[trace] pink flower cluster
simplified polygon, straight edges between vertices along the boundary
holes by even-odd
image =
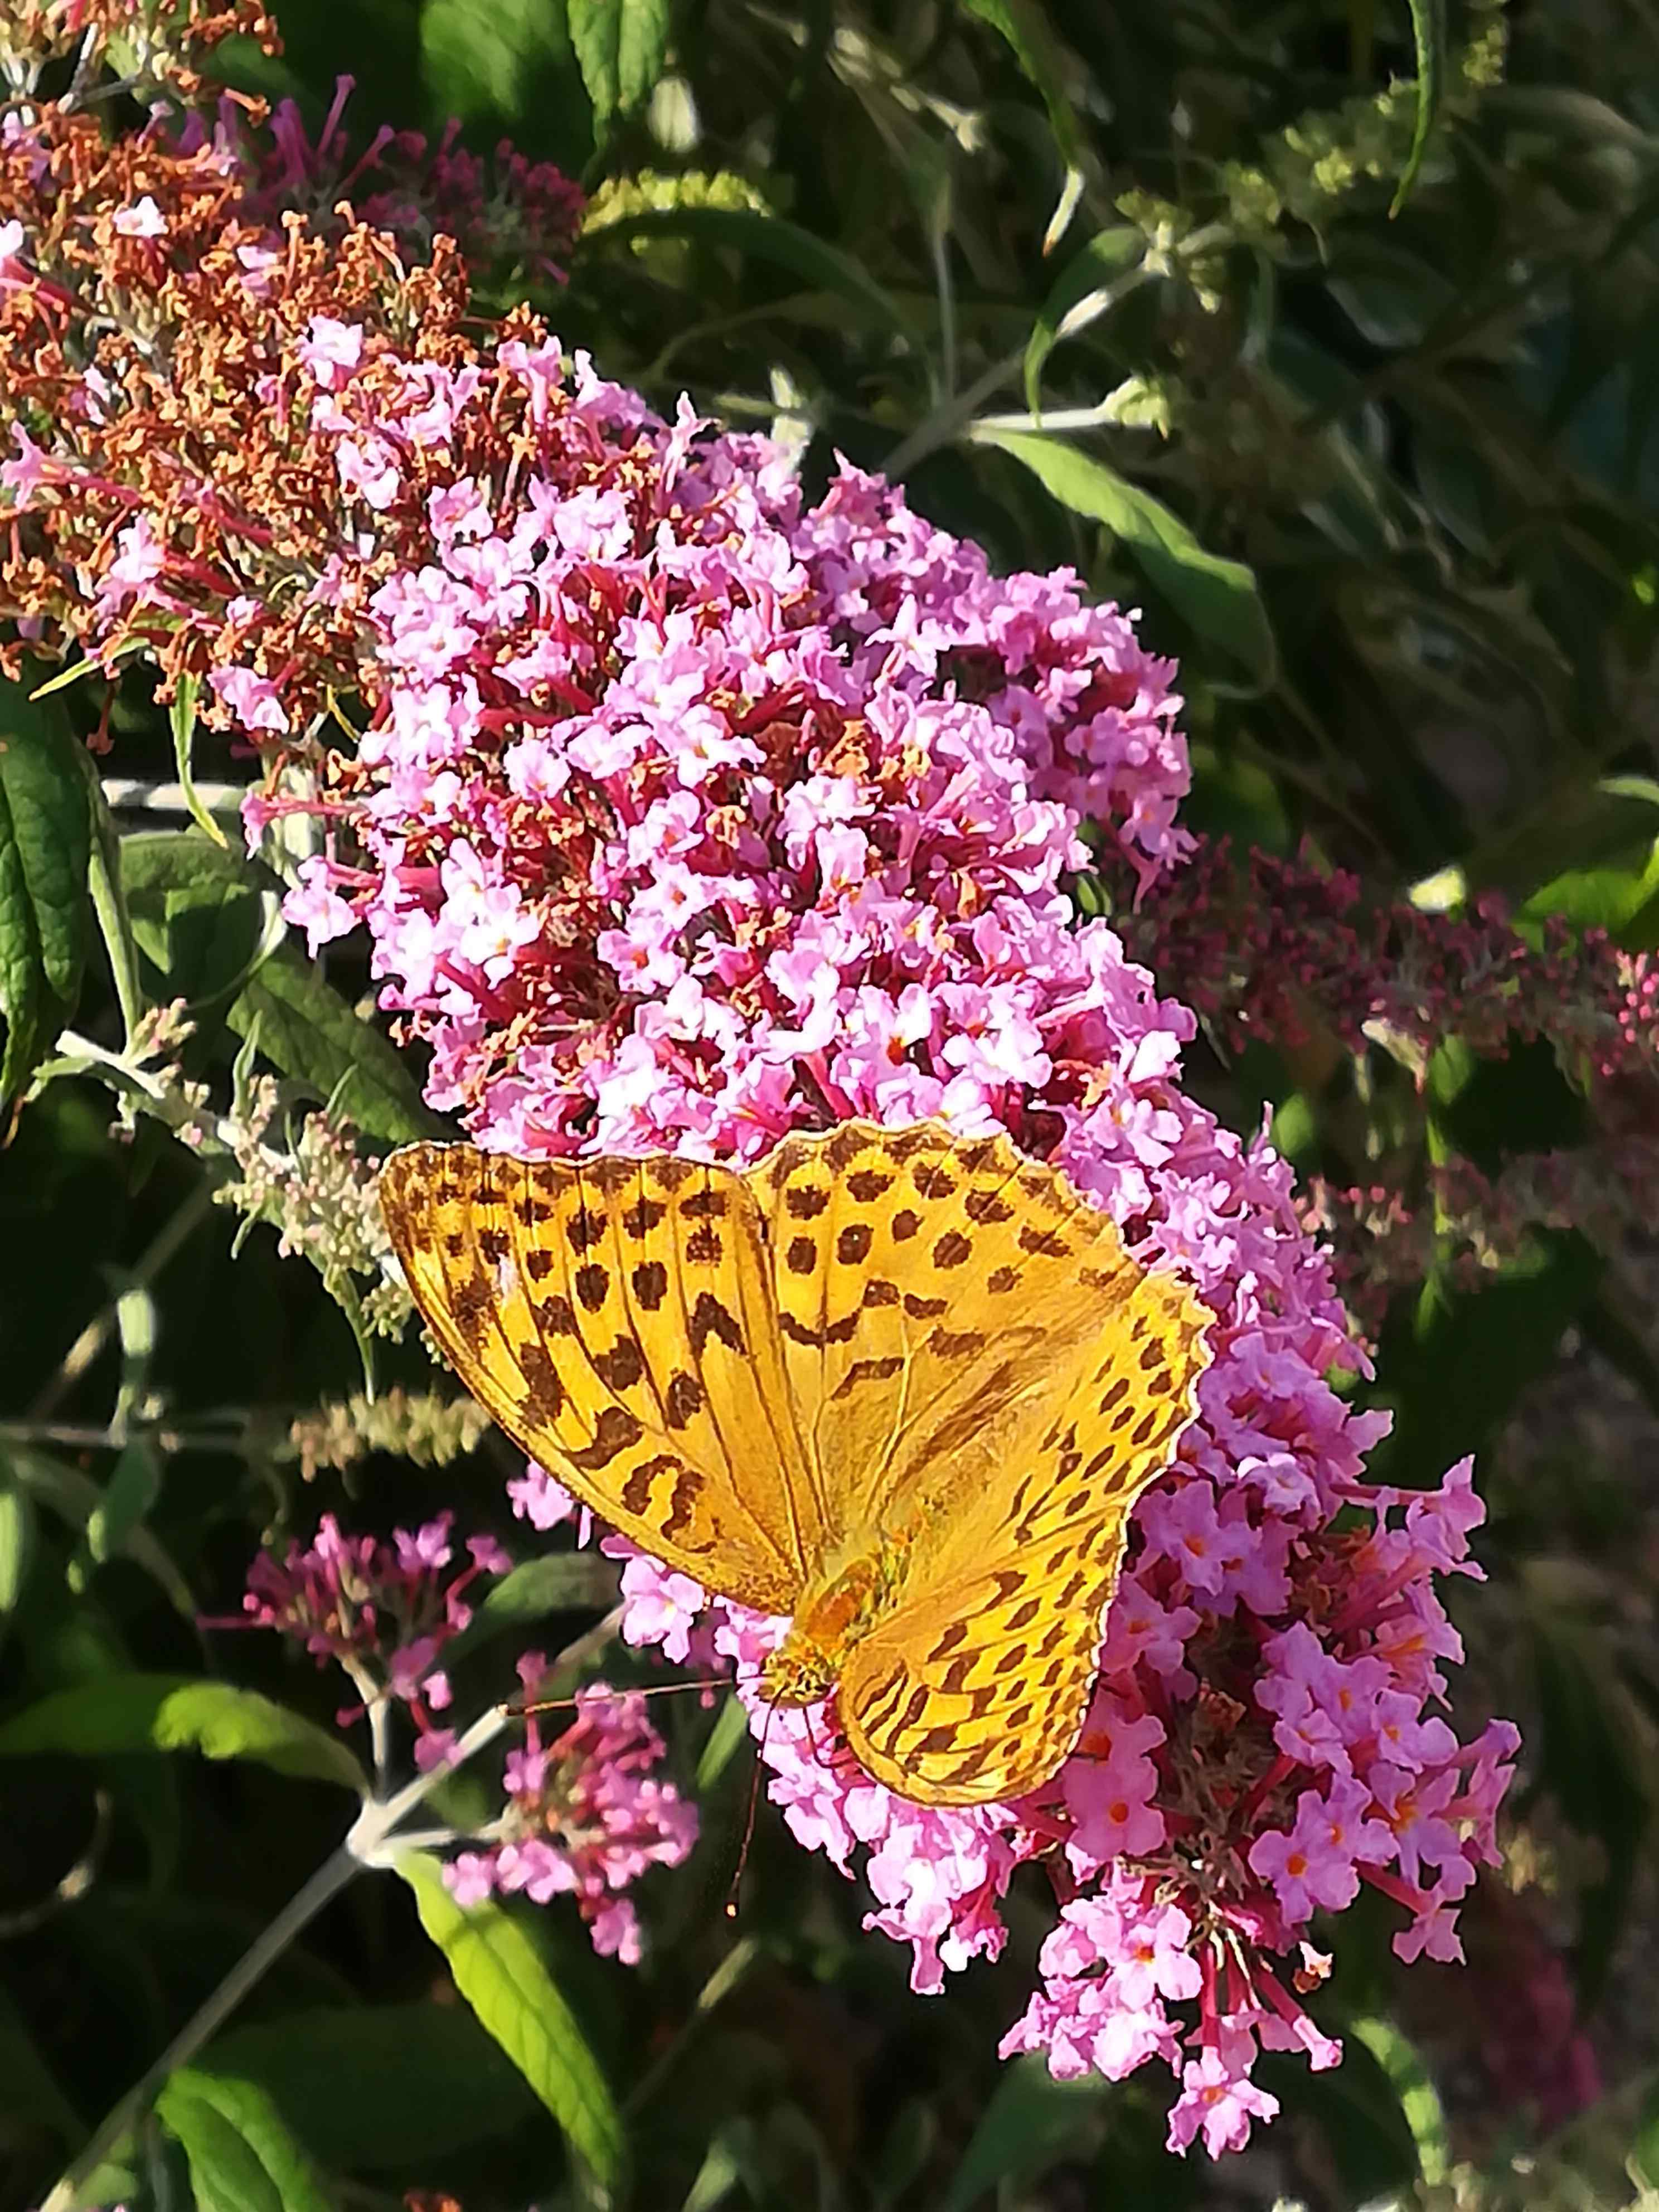
[[[524,1893],[537,1903],[572,1893],[598,1951],[634,1965],[641,1957],[640,1927],[632,1901],[622,1893],[653,1864],[677,1866],[687,1857],[698,1833],[696,1810],[650,1771],[663,1758],[665,1745],[646,1720],[644,1698],[637,1692],[613,1692],[601,1684],[589,1684],[576,1693],[574,1719],[550,1741],[543,1742],[535,1713],[526,1717],[525,1747],[507,1754],[504,1778],[508,1806],[487,1850],[462,1852],[446,1869],[446,1879],[459,1903],[474,1904],[491,1893]],[[520,1677],[532,1696],[547,1668],[542,1654],[531,1653],[519,1662]]]
[[[501,1546],[489,1534],[467,1539],[465,1563],[458,1565],[451,1541],[452,1513],[411,1530],[394,1529],[391,1542],[343,1533],[332,1515],[325,1515],[309,1547],[291,1540],[283,1558],[262,1553],[250,1568],[241,1619],[204,1625],[270,1628],[297,1642],[321,1664],[337,1663],[347,1672],[365,1701],[337,1716],[341,1726],[349,1725],[369,1706],[387,1701],[405,1705],[416,1728],[415,1763],[424,1772],[443,1763],[453,1748],[453,1733],[433,1721],[452,1701],[448,1677],[436,1663],[444,1646],[471,1623],[472,1607],[465,1595],[480,1575],[504,1575],[512,1563]]]
[[[1385,1419],[1353,1414],[1328,1378],[1360,1365],[1323,1255],[1299,1227],[1285,1164],[1222,1127],[1179,1088],[1180,1049],[1194,1026],[1102,921],[1076,927],[1062,884],[1089,813],[1148,883],[1186,849],[1175,813],[1188,778],[1170,677],[1115,609],[1086,606],[1070,576],[993,578],[977,551],[926,524],[878,481],[843,467],[815,504],[764,443],[658,420],[581,359],[509,340],[483,368],[360,378],[348,331],[318,334],[311,372],[361,523],[341,564],[373,556],[377,519],[420,469],[432,550],[367,598],[379,684],[358,754],[330,761],[315,806],[326,841],[289,905],[317,943],[366,923],[386,1003],[434,1048],[429,1095],[492,1144],[534,1153],[649,1149],[754,1158],[786,1130],[856,1115],[1006,1130],[1115,1214],[1140,1257],[1183,1268],[1215,1313],[1214,1357],[1177,1469],[1144,1502],[1085,1741],[1038,1801],[970,1812],[929,1810],[881,1790],[838,1750],[832,1711],[766,1717],[770,1790],[798,1836],[848,1870],[860,1849],[877,1928],[912,1947],[918,1989],[1003,1943],[1000,1902],[1020,1862],[1042,1859],[1066,1908],[1015,2046],[1120,2074],[1158,2056],[1178,2075],[1171,2142],[1236,2144],[1271,2102],[1249,2080],[1255,2053],[1289,2040],[1323,2063],[1334,2055],[1270,1961],[1304,1954],[1311,1919],[1370,1881],[1410,1915],[1396,1948],[1450,1954],[1456,1899],[1486,1857],[1514,1735],[1499,1726],[1467,1747],[1430,1708],[1459,1649],[1433,1577],[1461,1570],[1479,1510],[1465,1468],[1423,1498],[1368,1489],[1361,1465]],[[629,1636],[680,1656],[713,1648],[747,1675],[778,1632],[637,1559],[628,1567]],[[503,474],[441,480],[450,425],[507,388],[524,410],[526,437]],[[252,727],[282,730],[281,674],[241,665],[216,679]],[[517,1501],[544,1525],[565,1502],[532,1474]],[[250,800],[255,836],[284,799]]]

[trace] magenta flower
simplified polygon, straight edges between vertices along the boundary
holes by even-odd
[[[388,1701],[405,1706],[416,1729],[415,1759],[422,1772],[445,1762],[454,1745],[451,1732],[435,1728],[430,1716],[448,1707],[453,1695],[447,1676],[435,1662],[446,1644],[471,1623],[473,1609],[466,1594],[481,1574],[506,1574],[513,1563],[497,1540],[485,1534],[467,1540],[468,1562],[453,1573],[452,1513],[414,1529],[395,1529],[390,1543],[344,1533],[332,1515],[324,1515],[309,1548],[291,1541],[282,1559],[263,1553],[250,1568],[240,1620],[210,1622],[204,1626],[266,1627],[296,1641],[322,1665],[337,1663],[351,1680],[361,1701],[337,1715],[343,1727]]]
[[[680,1864],[688,1855],[698,1832],[696,1810],[649,1771],[661,1760],[666,1747],[646,1721],[643,1698],[592,1683],[576,1692],[574,1719],[550,1741],[544,1741],[538,1715],[526,1717],[524,1748],[509,1753],[504,1765],[507,1805],[485,1850],[464,1851],[446,1868],[446,1881],[459,1903],[477,1903],[492,1893],[523,1893],[539,1904],[564,1894],[573,1895],[597,1950],[633,1965],[641,1956],[641,1934],[632,1902],[623,1893],[653,1864]],[[540,1654],[526,1654],[519,1664],[520,1677],[531,1693],[547,1669]]]

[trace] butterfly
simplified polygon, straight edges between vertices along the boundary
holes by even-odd
[[[808,1706],[835,1691],[840,1729],[862,1767],[892,1790],[926,1805],[975,1805],[1018,1797],[1047,1782],[1079,1742],[1134,1499],[1166,1467],[1194,1410],[1209,1313],[1173,1275],[1131,1259],[1111,1218],[1001,1136],[961,1139],[933,1123],[899,1131],[857,1121],[784,1139],[761,1164],[740,1168],[670,1156],[528,1162],[461,1145],[416,1144],[387,1159],[380,1193],[392,1243],[431,1335],[473,1395],[520,1448],[640,1547],[720,1595],[790,1623],[759,1685],[772,1703]]]

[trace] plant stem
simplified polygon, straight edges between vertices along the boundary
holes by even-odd
[[[98,1356],[114,1326],[120,1297],[133,1289],[148,1288],[211,1209],[211,1188],[204,1184],[198,1188],[155,1237],[131,1269],[123,1273],[118,1290],[98,1316],[83,1328],[67,1351],[53,1376],[46,1384],[27,1409],[31,1419],[39,1422],[53,1413],[76,1381]]]

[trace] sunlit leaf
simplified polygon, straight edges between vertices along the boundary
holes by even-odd
[[[491,1901],[466,1909],[456,1905],[436,1861],[421,1853],[404,1853],[398,1861],[398,1869],[413,1891],[422,1925],[445,1957],[461,1995],[562,2127],[572,2148],[603,2187],[614,2185],[623,2170],[624,2146],[620,2114],[590,2046],[535,1947],[510,1915]]]
[[[647,98],[661,72],[672,14],[666,0],[568,0],[568,27],[597,121],[603,127],[615,114],[635,109]]]
[[[1273,635],[1254,575],[1249,567],[1208,552],[1168,507],[1099,461],[1059,438],[981,425],[973,431],[975,441],[1005,452],[1031,471],[1055,498],[1075,512],[1105,524],[1200,636],[1215,641],[1262,683],[1267,681],[1276,663]]]
[[[362,1791],[364,1778],[351,1753],[339,1739],[260,1693],[210,1680],[155,1674],[131,1674],[86,1682],[53,1692],[0,1724],[0,1757],[53,1752],[90,1757],[137,1752],[194,1751],[211,1759],[251,1759],[289,1776],[326,1781]]]

